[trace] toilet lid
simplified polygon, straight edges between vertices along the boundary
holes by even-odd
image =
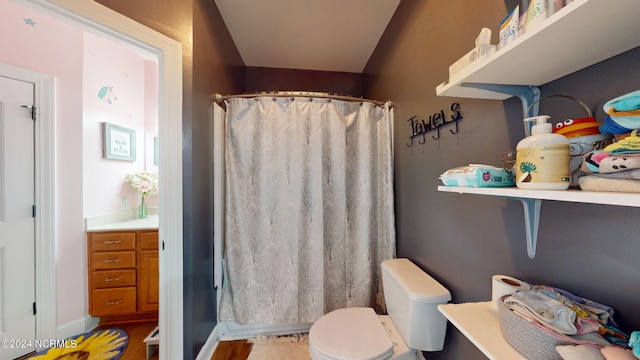
[[[312,325],[309,334],[309,343],[318,351],[331,359],[348,359],[371,360],[388,359],[393,353],[393,344],[372,308],[347,308],[333,311],[323,316]]]

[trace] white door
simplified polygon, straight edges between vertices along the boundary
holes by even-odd
[[[34,120],[32,120],[30,107],[34,104],[34,84],[0,76],[0,360],[14,359],[35,350],[35,321],[34,308],[35,294],[34,281],[35,277],[34,266],[35,221],[34,206],[35,197],[34,162]]]

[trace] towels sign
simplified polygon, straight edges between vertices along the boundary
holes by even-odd
[[[450,108],[451,112],[452,112],[448,119],[445,113],[445,110],[441,110],[429,116],[428,119],[419,119],[417,115],[412,116],[411,118],[407,120],[410,124],[412,133],[407,144],[410,147],[414,145],[414,138],[422,136],[422,139],[417,142],[422,145],[426,143],[426,133],[433,131],[437,131],[437,135],[431,137],[437,141],[440,137],[440,128],[450,124],[455,124],[455,131],[450,129],[449,131],[453,134],[457,134],[459,130],[458,125],[458,121],[462,120],[461,107],[459,103],[453,103]]]

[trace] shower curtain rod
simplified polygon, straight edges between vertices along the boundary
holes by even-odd
[[[370,102],[378,106],[381,106],[387,103],[375,100],[371,100],[357,97],[340,95],[327,93],[303,92],[298,92],[292,91],[290,92],[267,92],[251,94],[247,94],[225,95],[215,94],[215,99],[216,103],[221,104],[226,100],[232,98],[243,98],[266,97],[311,97],[331,99],[355,102]],[[389,101],[388,102],[390,106],[394,105]]]

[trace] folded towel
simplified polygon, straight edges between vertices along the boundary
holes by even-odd
[[[631,135],[624,138],[607,146],[603,150],[606,152],[618,154],[623,154],[640,153],[640,136],[638,136],[638,130],[632,130]]]
[[[611,118],[612,123],[616,124],[620,131],[624,131],[625,129],[629,129],[633,130],[640,129],[640,110],[635,111],[638,114],[628,115],[631,113],[613,113],[609,114],[610,120]]]
[[[613,109],[616,111],[631,111],[635,110],[640,109],[640,89],[623,95],[610,100],[604,104],[603,108],[606,113],[611,109]]]
[[[603,109],[609,116],[611,120],[621,127],[629,129],[636,129],[640,128],[640,90],[639,90],[618,97],[609,101],[604,104]],[[606,131],[607,127],[603,125]]]
[[[613,173],[604,173],[592,174],[595,176],[607,179],[623,179],[636,180],[640,180],[640,169],[635,169],[631,170]]]
[[[558,301],[536,290],[526,290],[517,292],[505,298],[504,303],[508,308],[521,315],[534,320],[550,329],[563,334],[572,335],[577,333],[578,331],[574,324],[576,319],[576,313]]]
[[[603,122],[599,127],[600,132],[603,134],[614,134],[614,135],[630,133],[633,129],[627,128],[620,125],[609,116],[607,116]]]
[[[607,305],[602,304],[589,299],[578,296],[566,290],[545,285],[535,285],[533,288],[560,302],[577,313],[577,318],[575,324],[579,334],[573,338],[580,336],[583,340],[600,343],[592,338],[596,335],[603,340],[604,344],[619,344],[625,346],[629,338],[627,334],[619,330],[614,319],[614,309]]]
[[[579,184],[581,189],[587,191],[617,192],[636,193],[640,193],[640,180],[627,179],[609,178],[592,175],[579,177]]]
[[[583,157],[584,161],[583,171],[587,173],[594,173],[607,174],[625,172],[633,170],[640,169],[640,153],[626,154],[621,154],[599,153],[594,152],[586,155],[588,156]],[[629,176],[621,176],[625,178]]]
[[[629,342],[629,346],[633,349],[633,353],[639,360],[640,358],[640,331],[633,331],[630,338]]]

